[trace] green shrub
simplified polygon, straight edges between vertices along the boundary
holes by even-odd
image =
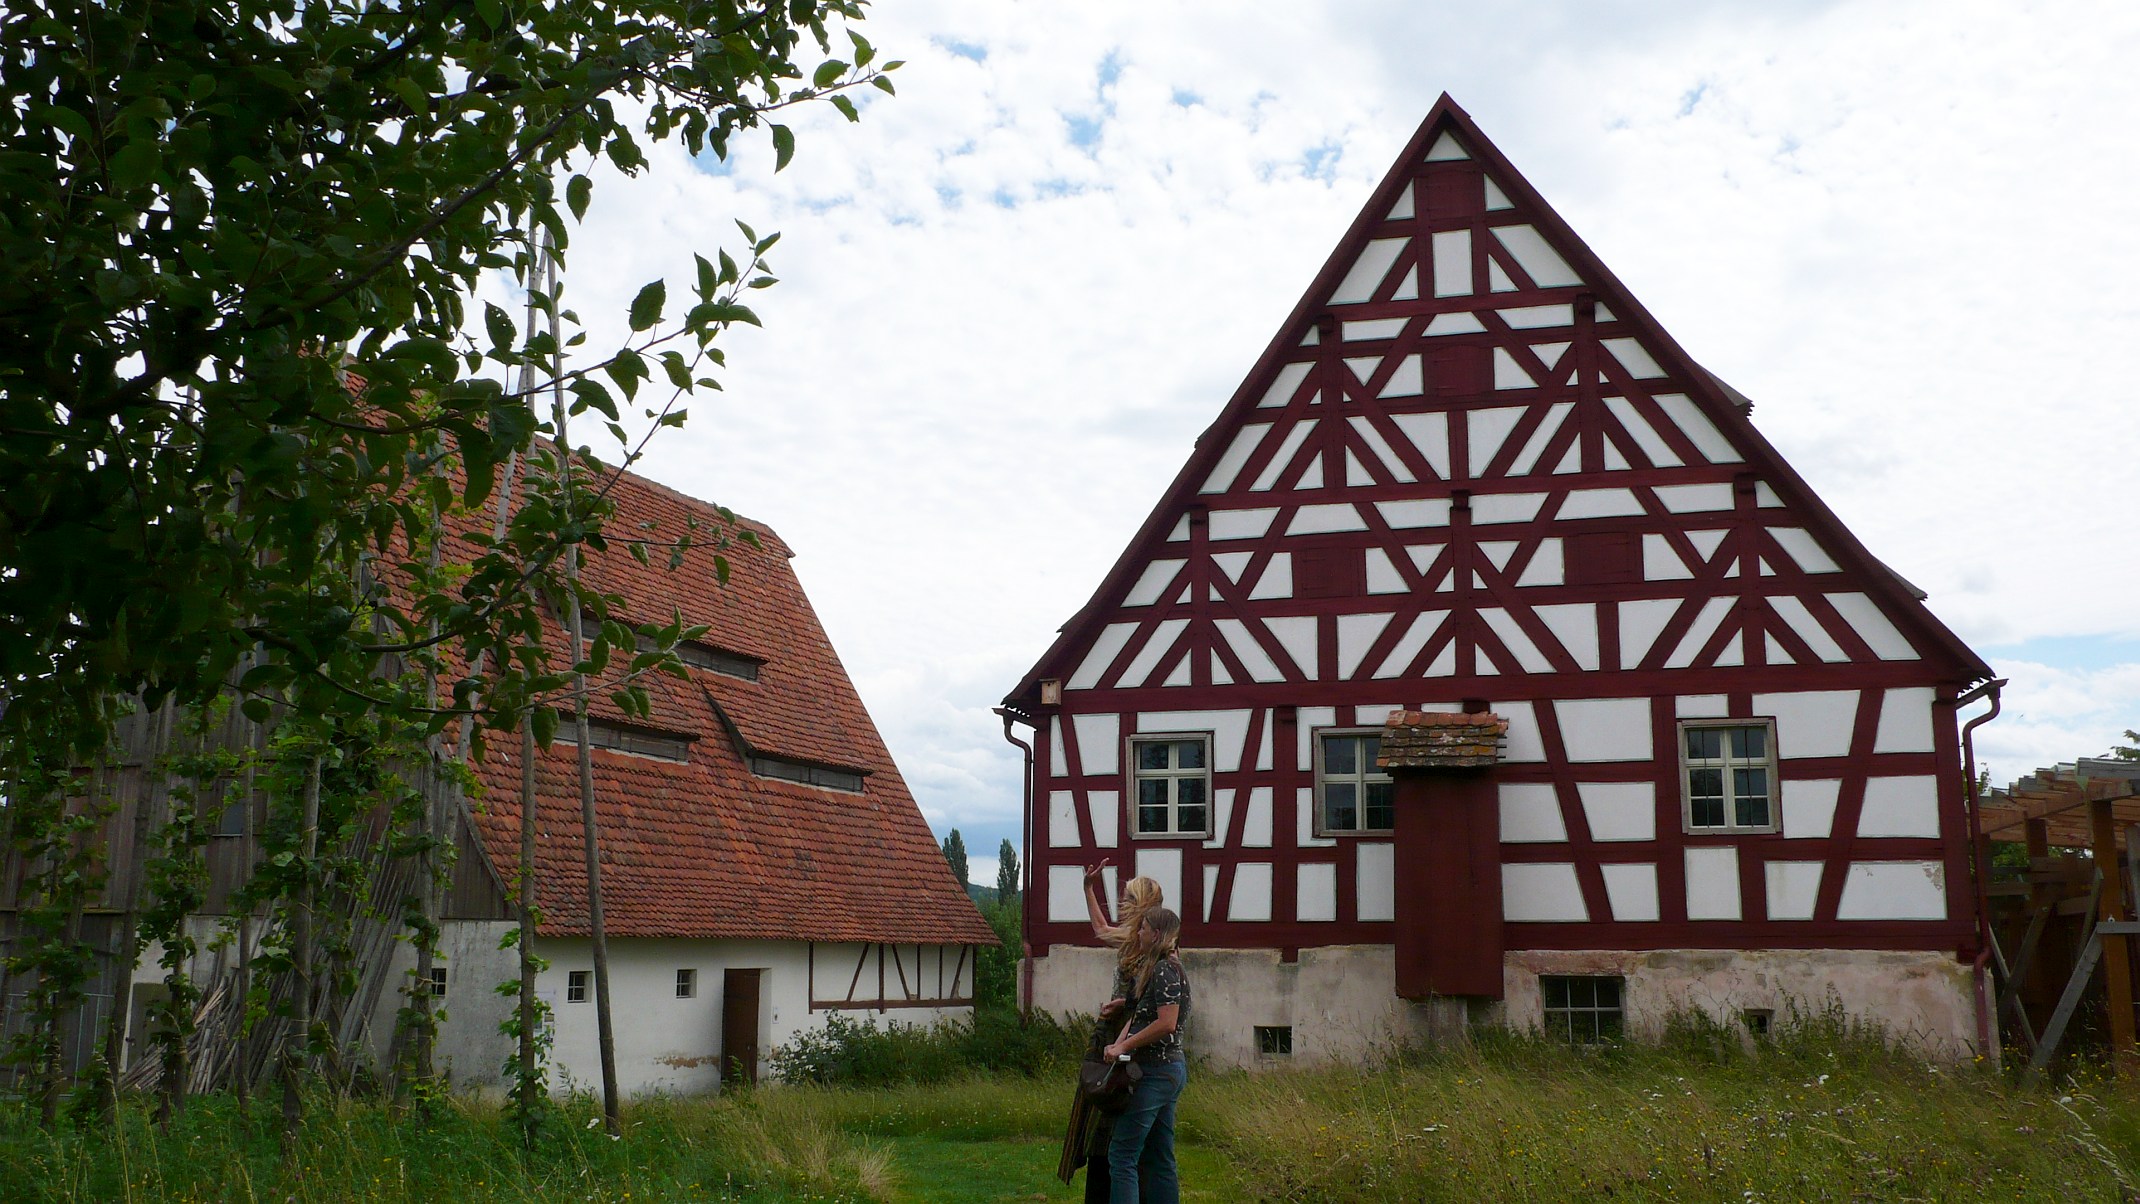
[[[1067,1072],[1081,1057],[1091,1021],[1075,1017],[1067,1026],[1040,1012],[1024,1024],[1008,1009],[979,1009],[970,1020],[951,1020],[929,1028],[892,1023],[880,1028],[873,1017],[855,1021],[833,1013],[820,1030],[801,1034],[771,1054],[771,1068],[785,1082],[875,1087],[942,1082],[981,1071],[1029,1076]]]

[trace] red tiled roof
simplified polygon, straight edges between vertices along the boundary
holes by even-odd
[[[738,519],[762,546],[736,543],[724,551],[732,570],[726,587],[716,581],[709,549],[694,549],[674,572],[660,551],[644,566],[629,555],[625,539],[674,540],[695,517],[703,539],[726,527],[716,508],[641,478],[628,475],[615,489],[608,549],[586,555],[583,580],[625,599],[623,619],[666,624],[676,608],[690,625],[710,624],[705,643],[763,660],[757,683],[692,668],[689,682],[658,675],[643,680],[651,693],[651,718],[624,717],[608,696],[625,655],[614,658],[609,686],[592,685],[591,715],[694,737],[685,764],[597,749],[592,752],[602,857],[605,927],[609,935],[991,944],[996,940],[948,866],[788,563],[789,548],[764,525]],[[582,935],[588,931],[575,742],[567,723],[550,750],[536,754],[537,894],[546,935]],[[519,742],[510,733],[493,733],[476,773],[484,788],[473,802],[481,842],[501,878],[511,882],[519,848]],[[864,772],[863,790],[853,793],[755,777],[710,702],[712,698],[755,751]]]

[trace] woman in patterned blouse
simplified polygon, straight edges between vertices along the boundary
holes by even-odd
[[[1102,891],[1108,860],[1102,859],[1085,870],[1084,885],[1088,910],[1095,937],[1116,950],[1118,957],[1107,1001],[1097,1011],[1101,1028],[1121,1019],[1134,983],[1130,964],[1137,950],[1145,916],[1163,905],[1163,890],[1158,882],[1148,877],[1134,877],[1124,883],[1116,913],[1120,922],[1110,922]],[[1083,1141],[1087,1204],[1107,1204],[1110,1199],[1108,1152],[1113,1130],[1114,1118],[1095,1109],[1086,1120],[1088,1128]],[[1098,1057],[1107,1040],[1103,1031],[1096,1030],[1087,1058]]]
[[[1116,1120],[1109,1152],[1112,1198],[1117,1201],[1155,1201],[1159,1204],[1177,1204],[1180,1195],[1174,1148],[1176,1105],[1187,1078],[1180,1032],[1191,1011],[1191,988],[1177,953],[1180,918],[1174,911],[1161,907],[1146,915],[1127,966],[1132,976],[1128,1018],[1119,1037],[1104,1052],[1109,1061],[1129,1053],[1144,1072],[1128,1106]]]

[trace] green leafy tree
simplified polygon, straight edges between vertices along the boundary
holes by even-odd
[[[957,829],[953,829],[945,839],[942,846],[943,853],[957,881],[962,888],[968,884],[968,858],[962,836]]]
[[[2110,756],[2115,759],[2133,761],[2140,761],[2140,731],[2127,729],[2124,733],[2125,738],[2130,744],[2113,745],[2110,751]]]
[[[1020,867],[1017,852],[1012,842],[1006,838],[1002,840],[999,849],[999,866],[996,885],[996,900],[999,905],[1015,906],[1020,892]]]

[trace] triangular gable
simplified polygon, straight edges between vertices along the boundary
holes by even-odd
[[[1850,534],[1746,418],[1742,398],[1693,361],[1445,94],[1430,113],[1101,587],[1010,698],[1029,701],[1041,679],[1065,680],[1073,688],[1316,679],[1320,667],[1346,678],[1455,673],[1454,647],[1478,674],[1743,665],[1752,646],[1769,665],[1924,659],[1958,682],[1988,676],[1988,669]],[[1365,581],[1354,592],[1410,596],[1410,604],[1340,621],[1334,663],[1303,619],[1240,616],[1241,603],[1296,596],[1297,551],[1279,551],[1278,537],[1366,533]],[[1747,571],[1762,578],[1759,601],[1735,605],[1698,597],[1623,606],[1605,633],[1597,615],[1522,594],[1595,569],[1601,555],[1638,565],[1638,580],[1726,581]],[[1621,548],[1583,534],[1583,520],[1645,515],[1665,527]],[[1233,613],[1198,634],[1179,614],[1196,583]],[[1472,614],[1435,610],[1432,594],[1454,590],[1458,575],[1474,594]],[[1444,553],[1453,508],[1463,510],[1474,545]],[[1215,568],[1199,574],[1190,547],[1203,547]],[[1722,538],[1735,511],[1745,535]]]

